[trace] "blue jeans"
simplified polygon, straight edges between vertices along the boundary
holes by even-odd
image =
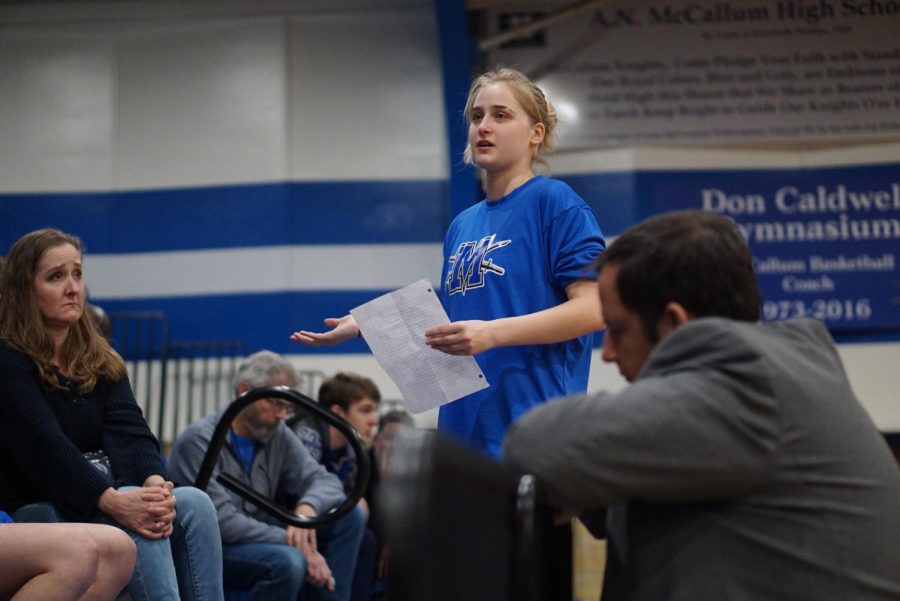
[[[377,542],[374,532],[370,528],[365,528],[358,554],[354,573],[351,597],[351,601],[370,601],[372,597],[376,564]]]
[[[335,522],[317,529],[317,546],[327,562],[335,579],[335,592],[309,585],[304,586],[306,570],[306,558],[300,551],[286,544],[270,543],[223,544],[224,579],[226,589],[251,591],[251,601],[296,601],[303,589],[302,600],[307,601],[349,601],[357,554],[365,527],[365,517],[359,507]]]
[[[204,492],[192,487],[179,487],[174,490],[177,516],[175,520],[172,534],[168,539],[150,540],[128,531],[137,546],[137,564],[128,588],[135,601],[223,601],[222,555],[221,544],[216,511],[208,496]]]
[[[175,489],[177,515],[171,536],[166,539],[150,540],[126,530],[137,545],[137,561],[128,589],[134,601],[223,601],[222,552],[216,511],[208,496],[194,487],[180,487]],[[65,522],[51,503],[37,503],[22,507],[13,514],[16,520],[26,522]],[[119,490],[128,490],[136,487],[123,487]]]
[[[23,506],[13,512],[11,516],[15,522],[30,523],[60,523],[66,521],[58,511],[54,505],[44,502],[35,503]]]

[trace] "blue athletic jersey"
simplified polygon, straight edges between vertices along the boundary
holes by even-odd
[[[567,300],[565,287],[586,276],[585,269],[605,248],[605,241],[592,210],[565,183],[538,175],[497,201],[482,201],[455,217],[445,237],[441,292],[444,305],[451,321],[486,320],[529,314],[555,306]],[[527,345],[495,348],[475,356],[491,387],[440,407],[439,429],[494,457],[499,457],[505,432],[511,424],[530,408],[552,398],[586,391],[592,343],[591,334],[565,342],[546,345]]]

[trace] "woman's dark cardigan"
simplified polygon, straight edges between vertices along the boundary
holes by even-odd
[[[50,389],[42,380],[36,365],[28,356],[0,341],[0,481],[0,510],[10,512],[26,504],[42,501],[52,503],[68,520],[88,522],[97,510],[98,499],[107,488],[128,485],[140,486],[149,475],[165,475],[158,442],[150,431],[133,394],[127,376],[115,384],[101,377],[93,390],[85,394],[79,393],[75,383],[58,374],[64,389]],[[104,450],[110,458],[114,479],[102,473],[84,458],[83,453]]]

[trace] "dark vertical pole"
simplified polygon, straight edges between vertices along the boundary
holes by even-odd
[[[464,121],[463,112],[474,65],[477,61],[477,41],[469,34],[464,0],[435,0],[435,8],[438,27],[444,92],[445,120],[448,140],[449,194],[449,210],[448,221],[480,199],[480,189],[476,179],[474,167],[464,165],[462,158],[469,129]]]
[[[141,361],[144,357],[143,340],[144,340],[143,331],[145,327],[149,330],[149,320],[138,317],[135,321],[135,334],[133,372],[132,390],[135,391],[139,388],[139,369]]]
[[[192,342],[189,351],[189,360],[187,372],[187,378],[188,384],[186,400],[186,418],[185,423],[189,423],[193,420],[194,412],[194,391],[196,382],[198,378],[196,374],[195,362],[202,352],[202,343],[196,342]],[[179,431],[176,429],[175,434]]]
[[[223,382],[223,363],[225,360],[226,349],[223,345],[218,354],[216,369],[215,381],[216,383],[214,405],[213,409],[216,410],[222,404],[225,397],[222,390]]]
[[[162,443],[164,432],[163,433],[165,412],[168,369],[169,348],[168,339],[168,320],[163,316],[161,318],[161,330],[160,353],[160,381],[159,402],[158,409],[159,413],[157,417],[158,421],[158,426],[157,435]]]
[[[208,414],[208,392],[207,388],[209,385],[209,363],[211,359],[216,353],[216,348],[220,343],[208,343],[204,345],[202,356],[202,374],[201,405],[200,418]]]
[[[174,354],[175,383],[174,388],[172,417],[173,415],[173,440],[179,421],[179,416],[182,410],[182,389],[183,361],[185,354],[185,345],[179,343]]]
[[[126,318],[122,318],[122,326],[121,333],[122,331],[120,353],[125,361],[129,363],[133,362],[133,356],[129,347],[129,335],[130,327],[129,329],[130,320]]]
[[[146,378],[144,400],[146,411],[145,419],[150,423],[150,412],[153,405],[152,401],[153,367],[154,361],[158,354],[155,345],[155,334],[159,328],[159,317],[154,315],[148,316],[148,350],[146,356]],[[137,386],[135,383],[134,387],[136,390]]]

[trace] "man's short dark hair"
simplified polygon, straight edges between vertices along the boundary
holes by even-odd
[[[326,408],[336,405],[340,406],[346,413],[352,404],[366,397],[370,398],[379,404],[381,398],[380,391],[371,379],[354,373],[346,372],[339,372],[322,383],[319,390],[318,399],[319,404]]]
[[[717,213],[694,210],[667,213],[650,218],[627,230],[615,240],[593,264],[599,274],[605,266],[618,266],[617,291],[624,306],[638,314],[646,335],[651,342],[656,342],[656,325],[667,303],[675,301],[696,317],[716,316],[751,322],[759,319],[761,300],[750,251],[745,239],[732,219]]]

